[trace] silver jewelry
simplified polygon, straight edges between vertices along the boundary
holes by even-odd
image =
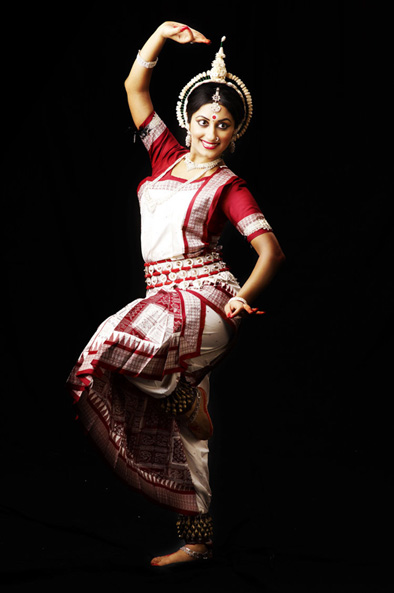
[[[197,552],[186,546],[182,546],[180,549],[190,556],[194,558],[196,560],[207,560],[212,558],[212,551],[210,550],[205,551],[207,552]]]
[[[183,88],[180,92],[176,108],[176,113],[179,124],[182,128],[188,129],[187,107],[189,95],[197,87],[203,84],[212,82],[223,83],[232,88],[238,93],[243,103],[245,114],[243,119],[235,131],[236,140],[244,134],[250,123],[253,112],[252,98],[248,89],[240,78],[228,72],[226,66],[224,58],[226,57],[223,48],[223,43],[226,38],[222,37],[221,42],[221,46],[215,57],[210,70],[202,72],[193,77]],[[213,103],[211,103],[212,109],[216,110],[220,106],[216,98],[217,94],[217,90],[215,94],[212,98]],[[215,111],[211,119],[216,119]]]
[[[169,200],[177,193],[186,189],[189,189],[190,184],[203,176],[206,171],[216,165],[212,165],[211,163],[207,163],[208,166],[203,169],[199,169],[197,174],[190,179],[185,181],[184,183],[179,183],[175,190],[160,199],[154,199],[150,193],[150,189],[153,189],[154,185],[158,183],[165,174],[172,169],[185,157],[183,155],[173,163],[154,180],[145,183],[145,188],[143,193],[143,197],[150,212],[154,212],[157,206]]]
[[[191,136],[189,130],[186,135],[185,142],[185,146],[188,148],[190,148],[191,144]]]
[[[217,87],[216,90],[215,94],[212,97],[212,101],[213,101],[210,105],[211,110],[215,113],[218,113],[221,109],[222,108],[220,102],[221,98],[220,96],[219,87]]]
[[[140,50],[139,50],[136,58],[137,62],[142,66],[147,69],[150,69],[155,67],[158,61],[158,57],[153,61],[146,61],[142,58],[140,54]]]
[[[192,413],[187,419],[187,424],[189,425],[193,424],[198,414],[200,408],[201,400],[201,394],[199,389],[197,389],[197,392],[195,398],[196,401],[195,408]]]
[[[229,299],[228,303],[235,301],[239,301],[243,303],[244,305],[248,305],[247,301],[244,298],[236,296]]]
[[[209,170],[217,166],[222,160],[222,158],[214,159],[216,160],[205,163],[196,163],[192,161],[189,154],[186,154],[184,158],[185,160],[186,166],[188,171],[194,169],[200,169]]]

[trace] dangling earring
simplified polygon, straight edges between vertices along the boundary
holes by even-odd
[[[191,138],[190,131],[188,131],[185,139],[185,144],[187,148],[188,146],[188,149],[191,145]]]
[[[235,144],[236,138],[235,134],[232,138],[232,141],[230,143],[230,148],[229,146],[230,153],[234,153],[235,151],[236,146]]]

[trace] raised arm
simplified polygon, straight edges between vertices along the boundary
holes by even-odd
[[[150,82],[154,65],[167,39],[171,39],[179,43],[184,44],[192,42],[199,43],[210,43],[210,40],[200,33],[184,24],[171,21],[167,21],[161,25],[157,29],[146,42],[139,52],[140,59],[136,59],[125,82],[125,87],[127,94],[129,107],[135,126],[138,128],[153,111],[153,106],[150,94]]]

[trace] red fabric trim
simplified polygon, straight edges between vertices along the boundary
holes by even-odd
[[[182,325],[181,334],[179,335],[183,336],[185,335],[186,321],[186,313],[185,304],[183,298],[181,297],[180,300],[181,307],[182,313],[183,324]],[[177,288],[176,291],[177,289],[180,296],[181,296],[181,294],[181,293]]]
[[[225,313],[222,309],[218,307],[201,294],[191,289],[188,289],[188,292],[191,292],[207,305],[209,307],[221,316],[233,329],[237,329],[237,326],[233,320],[227,317]],[[222,291],[229,299],[231,298],[226,291],[219,286],[216,286],[215,288]]]
[[[152,111],[152,112],[144,121],[139,127],[139,130],[143,130],[152,120],[154,115],[155,115],[155,111]]]
[[[258,229],[260,230],[256,231],[247,237],[248,242],[250,242],[256,237],[262,234],[273,232],[271,229]]]
[[[163,484],[150,482],[128,463],[123,453],[110,436],[108,432],[108,426],[98,408],[94,406],[93,402],[87,399],[85,404],[89,406],[103,426],[104,429],[111,443],[119,452],[119,457],[128,470],[133,472],[138,478],[140,480],[154,488],[161,488],[169,492],[174,492],[173,490]],[[184,515],[193,516],[197,515],[199,511],[186,510],[183,508],[175,506],[169,503],[165,503],[158,500],[143,490],[132,484],[124,476],[117,472],[119,478],[129,487],[134,491],[140,493],[147,499],[161,507]],[[107,458],[99,444],[94,438],[90,431],[86,429],[80,418],[79,420],[80,424],[98,450],[100,454],[113,470],[111,460]],[[195,490],[177,490],[176,493],[181,496],[195,496]],[[144,470],[149,474],[151,470]]]
[[[136,373],[119,367],[108,362],[100,360],[96,360],[92,363],[96,365],[91,370],[87,369],[84,373],[85,374],[89,373],[94,376],[99,377],[103,375],[101,369],[107,370],[121,375],[132,377],[140,377],[149,379],[154,380],[162,380],[162,374],[157,373],[155,374],[151,372],[149,374],[141,372]],[[172,368],[168,372],[164,372],[164,374],[169,374],[175,372]],[[149,358],[151,359],[159,357],[156,355]],[[184,369],[179,369],[180,371]]]
[[[223,220],[221,229],[214,229],[215,232],[212,233],[210,229],[210,224],[212,217],[214,217],[220,197],[224,188],[228,182],[224,184],[217,189],[213,198],[210,205],[207,215],[206,222],[204,226],[203,232],[203,236],[202,238],[205,243],[209,243],[209,236],[213,234],[217,236],[221,234],[225,221]]]
[[[109,345],[113,345],[122,350],[124,350],[128,352],[132,352],[136,355],[141,356],[148,358],[153,358],[153,356],[156,358],[162,358],[165,356],[163,355],[157,354],[153,355],[145,352],[144,351],[134,347],[130,347],[120,343],[121,342],[107,340],[103,343]],[[89,354],[93,354],[90,351]]]
[[[204,184],[203,182],[196,192],[189,205],[185,218],[182,230],[183,239],[184,243],[184,252],[186,255],[189,251],[189,245],[186,236],[188,229],[188,225],[190,221],[190,217],[196,200],[203,187],[204,187],[209,179],[213,177],[213,175],[207,178],[206,178]]]
[[[180,364],[182,368],[182,371],[186,369],[187,365],[185,363],[186,360],[193,358],[200,355],[200,351],[202,339],[202,335],[205,322],[205,307],[201,309],[197,342],[195,351],[184,355],[180,355],[179,360]],[[182,309],[184,319],[186,319],[185,308],[182,292],[178,288],[174,288],[179,292],[183,310]],[[184,332],[186,325],[185,323],[182,328],[181,336],[184,336]],[[184,292],[189,292],[195,295],[194,291],[188,291],[190,290]]]

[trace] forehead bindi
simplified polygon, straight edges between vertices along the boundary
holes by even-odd
[[[203,117],[208,120],[217,121],[215,122],[222,121],[226,121],[230,123],[234,123],[233,117],[229,111],[222,104],[221,108],[220,113],[216,113],[212,111],[210,104],[206,104],[201,106],[199,110],[194,113],[194,117]]]

